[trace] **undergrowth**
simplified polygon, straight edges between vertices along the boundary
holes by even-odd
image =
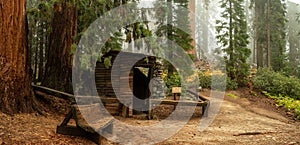
[[[288,96],[280,95],[282,94],[276,95],[274,95],[269,93],[265,91],[263,91],[264,94],[269,97],[275,100],[276,100],[277,104],[277,106],[284,107],[288,110],[290,111],[294,111],[295,115],[298,120],[300,120],[300,100],[297,100]]]

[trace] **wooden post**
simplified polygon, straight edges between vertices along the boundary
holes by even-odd
[[[129,107],[127,106],[131,105],[131,104],[133,97],[133,91],[132,93],[133,85],[133,72],[129,70],[132,67],[128,66],[132,60],[129,59],[132,57],[128,56],[121,56],[120,58],[122,63],[119,68],[120,68],[120,79],[119,77],[120,83],[120,90],[119,95],[120,93],[120,98],[121,102],[123,102],[122,106],[122,110],[120,114],[121,114],[122,117],[129,117]],[[128,81],[129,83],[128,85],[127,83]],[[127,86],[129,85],[129,89]]]

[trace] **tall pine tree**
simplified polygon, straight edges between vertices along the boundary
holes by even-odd
[[[221,45],[222,49],[225,54],[224,59],[225,57],[226,68],[228,77],[240,84],[241,86],[246,84],[245,79],[249,74],[250,67],[245,60],[250,56],[251,52],[249,48],[247,48],[248,40],[249,36],[247,32],[247,24],[245,15],[244,4],[244,0],[222,0],[220,3],[223,12],[221,13],[222,19],[216,21],[217,24],[216,29],[218,34],[216,37]]]
[[[157,31],[154,33],[159,37],[164,37],[171,41],[172,41],[182,48],[187,52],[193,49],[193,47],[192,43],[193,39],[191,35],[190,22],[188,7],[189,1],[187,0],[168,0],[166,1],[158,1],[154,4],[156,11],[156,18],[159,22]],[[168,74],[172,76],[174,69],[173,67],[170,63],[168,69]],[[174,54],[171,54],[174,52],[170,52],[170,58],[172,58]],[[190,55],[192,59],[194,59],[194,55]],[[185,28],[185,31],[184,31],[179,28]],[[164,24],[167,22],[167,25]],[[168,47],[172,47],[171,45]]]
[[[287,24],[288,26],[288,35],[289,49],[288,53],[289,67],[289,73],[292,75],[298,76],[300,79],[300,49],[299,51],[300,45],[300,34],[299,36],[300,29],[300,25],[297,21],[297,13],[299,13],[300,11],[300,6],[297,4],[290,2],[288,2],[288,20],[289,20]]]
[[[270,29],[271,35],[270,33],[271,41],[270,45],[271,47],[271,55],[270,53],[271,59],[271,66],[273,70],[278,71],[283,71],[286,67],[286,62],[287,58],[286,51],[286,42],[287,29],[286,25],[287,21],[286,15],[287,13],[287,9],[285,1],[281,0],[270,0],[270,27],[271,31]]]
[[[267,3],[266,2],[268,1],[258,0],[252,0],[251,3],[251,7],[254,7],[255,9],[255,17],[253,23],[254,35],[256,55],[256,59],[257,67],[260,68],[265,66],[264,59],[264,51],[266,50],[267,46],[267,40],[266,21],[266,12],[265,8]]]
[[[286,67],[287,58],[286,51],[286,29],[287,31],[286,25],[287,21],[286,16],[287,11],[286,4],[285,0],[270,0],[268,6],[267,1],[259,0],[251,0],[252,5],[255,9],[255,20],[253,25],[255,32],[255,38],[257,54],[257,67],[265,67],[267,64],[268,33],[266,32],[270,32],[270,58],[271,68],[276,71],[283,71]],[[266,24],[270,24],[269,26]]]
[[[158,13],[162,13],[158,10],[162,9],[168,5],[169,7],[168,6],[167,16],[162,16],[159,14],[157,14],[157,19],[161,21],[156,32],[156,33],[159,37],[166,36],[169,40],[173,41],[183,48],[186,51],[193,49],[192,43],[192,39],[191,35],[189,14],[188,7],[188,0],[174,0],[172,1],[168,0],[169,4],[161,5],[162,8],[156,8]],[[179,25],[182,28],[187,28],[188,31],[184,31],[179,29]],[[166,20],[168,21],[168,25],[163,25]],[[157,2],[160,4],[164,4],[165,3]],[[163,18],[167,17],[167,19]]]

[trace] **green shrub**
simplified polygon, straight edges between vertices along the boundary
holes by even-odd
[[[229,90],[233,90],[237,89],[239,84],[236,82],[232,80],[228,77],[227,76],[226,85],[226,89]]]
[[[202,88],[211,88],[211,76],[210,75],[206,75],[206,74],[202,72],[198,72],[199,84]]]
[[[253,82],[254,83],[254,87],[263,91],[266,91],[272,94],[277,94],[275,95],[281,94],[289,96],[296,99],[300,99],[300,80],[294,77],[290,77],[286,76],[281,73],[275,72],[271,70],[265,69],[259,69]]]
[[[180,75],[176,72],[174,72],[174,73],[166,78],[165,83],[166,81],[166,85],[168,89],[168,91],[167,89],[169,96],[171,93],[172,87],[180,87],[181,85],[181,80]]]
[[[295,115],[296,115],[298,120],[300,120],[300,107],[298,108],[296,108],[295,111]]]
[[[230,93],[228,93],[227,96],[232,98],[235,99],[239,99],[240,97],[234,94]]]
[[[218,74],[209,75],[203,72],[198,72],[199,84],[202,88],[214,89],[223,91],[225,88],[225,84],[227,90],[233,90],[238,88],[238,83],[232,80],[228,77],[226,75]],[[171,75],[166,77],[165,78],[166,86],[168,87],[168,91],[167,89],[169,96],[171,93],[172,87],[177,87],[181,86],[181,80],[180,75],[176,72]],[[214,82],[214,84],[212,87],[212,82]]]
[[[280,106],[284,107],[288,110],[290,111],[293,110],[295,114],[296,118],[300,120],[300,100],[297,100],[288,96],[284,96],[280,94],[278,95],[273,95],[267,92],[263,91],[264,94],[269,97],[275,100],[276,100],[278,106]]]
[[[238,88],[238,83],[232,80],[228,77],[225,75],[219,74],[207,75],[206,73],[202,72],[198,72],[199,82],[199,83],[202,88],[206,88],[220,90],[224,90],[226,84],[226,89],[229,90],[233,90]],[[212,82],[214,82],[213,86],[212,87]]]

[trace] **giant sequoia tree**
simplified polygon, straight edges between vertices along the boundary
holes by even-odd
[[[71,87],[72,89],[71,82],[71,73],[72,69],[71,60],[71,47],[74,42],[75,41],[71,38],[77,35],[77,8],[70,2],[64,0],[60,3],[56,3],[53,8],[54,14],[53,20],[51,25],[52,29],[49,40],[49,47],[47,50],[47,61],[45,71],[45,75],[42,84],[45,86],[59,90],[68,92],[72,92]]]
[[[99,16],[113,8],[125,3],[129,0],[124,0],[120,1],[116,0],[110,1],[86,0],[64,0],[60,1],[50,0],[53,5],[53,16],[51,24],[51,32],[48,40],[50,44],[46,44],[48,47],[46,51],[46,62],[44,78],[42,82],[42,85],[59,90],[68,92],[72,92],[71,78],[72,68],[71,62],[72,60],[72,56],[76,49],[76,45],[91,23],[95,21]],[[113,41],[105,46],[110,46],[116,49],[116,45],[111,44],[116,44],[119,46],[118,42]],[[113,40],[120,41],[115,35],[110,38]]]
[[[31,112],[33,107],[33,95],[31,90],[30,67],[28,54],[27,33],[26,10],[26,0],[0,0],[0,45],[0,107],[0,111],[11,114],[22,112]]]
[[[267,43],[266,44],[267,40],[266,21],[266,15],[265,11],[266,1],[260,0],[252,0],[252,5],[254,5],[255,9],[255,17],[253,27],[254,25],[254,30],[255,36],[254,41],[255,39],[256,57],[257,67],[264,67],[264,50],[266,49]]]

